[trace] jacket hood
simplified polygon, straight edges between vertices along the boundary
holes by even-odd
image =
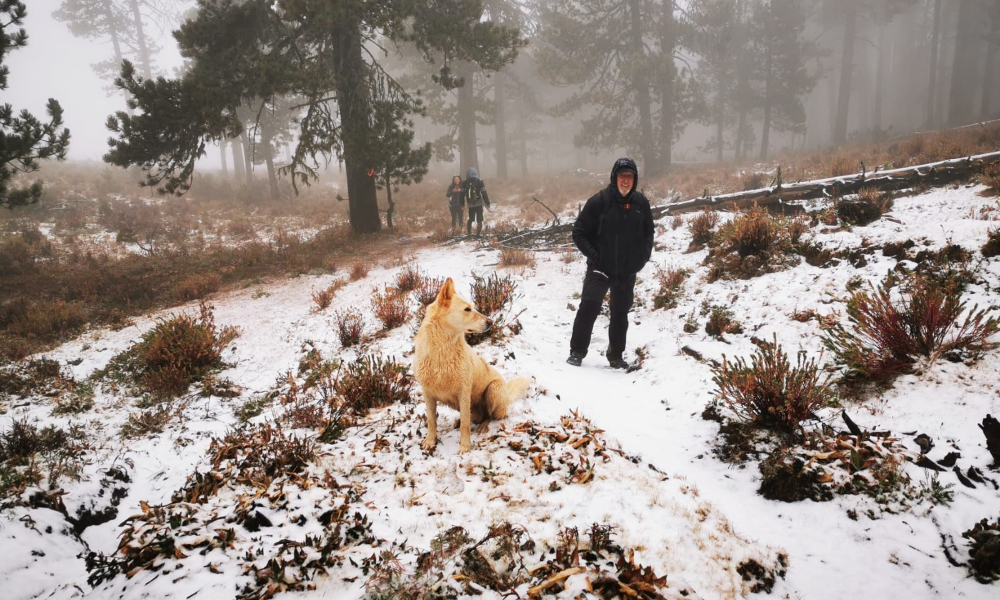
[[[479,177],[477,169],[474,167],[470,167],[467,172],[466,178],[469,179],[478,179]]]
[[[636,164],[631,158],[623,157],[618,159],[617,159],[611,171],[610,182],[613,189],[617,192],[617,175],[621,172],[626,171],[631,172],[635,175],[635,180],[630,194],[638,188],[639,178]]]

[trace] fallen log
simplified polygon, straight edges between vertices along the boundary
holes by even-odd
[[[811,181],[786,184],[776,177],[775,185],[760,189],[703,197],[651,207],[654,219],[706,209],[743,209],[754,205],[763,206],[785,204],[794,209],[799,202],[824,198],[830,199],[857,193],[865,187],[887,192],[894,192],[919,186],[938,187],[959,181],[970,179],[973,175],[981,173],[989,166],[1000,164],[1000,151],[979,155],[884,171],[862,172],[854,174]],[[573,224],[561,224],[555,226],[521,232],[500,241],[501,245],[511,247],[522,247],[536,246],[535,241],[541,238],[553,246],[568,243],[568,235],[572,230]]]

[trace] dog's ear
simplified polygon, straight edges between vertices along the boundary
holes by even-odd
[[[453,280],[449,277],[442,286],[436,299],[436,303],[441,307],[446,308],[450,305],[452,300],[455,295],[455,289]]]

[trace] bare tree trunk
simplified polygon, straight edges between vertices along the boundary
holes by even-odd
[[[388,205],[386,213],[386,220],[387,228],[391,230],[394,229],[393,218],[395,205],[392,196],[392,188],[391,181],[388,175],[386,175],[384,184],[387,194],[387,203]]]
[[[225,139],[221,139],[219,143],[222,172],[224,178],[228,178],[228,167],[226,153],[226,147],[227,143]]]
[[[717,147],[716,152],[717,162],[721,163],[723,159],[724,119],[724,104],[722,88],[722,82],[720,82],[720,87],[717,100],[716,101],[716,109]]]
[[[956,31],[955,53],[953,57],[948,115],[948,123],[952,125],[962,125],[970,122],[974,117],[973,103],[974,99],[973,93],[979,73],[977,52],[978,48],[978,7],[975,0],[959,0],[958,17]]]
[[[246,184],[248,188],[252,188],[254,179],[253,174],[253,150],[250,144],[248,136],[245,131],[241,133],[240,140],[243,151],[243,157],[245,166]]]
[[[934,8],[931,45],[931,52],[929,64],[929,76],[928,93],[926,115],[925,121],[928,126],[932,126],[935,121],[935,107],[937,88],[937,75],[940,32],[941,10],[942,0],[934,0]]]
[[[771,125],[772,95],[772,84],[773,52],[771,48],[767,46],[766,51],[765,80],[765,87],[763,101],[763,115],[761,145],[759,160],[763,161],[767,159],[769,148],[769,136]],[[793,132],[792,149],[794,152],[794,134]]]
[[[1000,32],[1000,4],[993,3],[989,12],[989,33],[986,39],[986,61],[983,79],[983,86],[980,110],[980,120],[988,120],[992,115],[992,98],[995,79],[995,55],[996,51],[995,42]]]
[[[653,139],[650,90],[647,68],[645,66],[645,53],[643,41],[642,18],[640,10],[640,0],[628,0],[630,15],[633,60],[639,61],[640,65],[636,72],[636,100],[640,118],[640,150],[642,154],[642,167],[648,175],[656,174],[657,168]]]
[[[372,138],[371,125],[371,102],[364,82],[366,67],[362,54],[362,39],[359,21],[348,19],[339,24],[336,31],[337,49],[337,59],[334,63],[337,95],[342,127],[343,148],[349,199],[349,218],[353,230],[358,233],[371,233],[382,229],[378,209],[374,171],[367,150],[368,140]]]
[[[503,72],[497,72],[495,76],[494,92],[495,110],[495,129],[496,143],[497,177],[504,178],[508,178],[508,167],[506,125],[505,112],[505,91],[506,77]]]
[[[521,176],[526,178],[528,174],[528,155],[527,153],[525,104],[523,96],[518,96],[518,114],[517,123],[519,143],[519,153]]]
[[[130,0],[135,26],[140,60],[143,71],[144,77],[148,79],[152,77],[151,61],[144,32],[140,8],[138,0]]]
[[[479,168],[475,110],[474,103],[474,69],[471,63],[463,62],[457,67],[458,74],[465,82],[458,90],[459,145],[460,149],[460,170],[464,177],[470,167]]]
[[[841,144],[846,141],[851,90],[855,41],[857,24],[858,0],[844,0],[845,22],[840,75],[840,84],[838,92],[837,108],[833,139],[833,144]]]
[[[661,101],[661,126],[659,150],[660,166],[660,173],[666,173],[670,168],[672,160],[672,150],[675,122],[674,81],[676,74],[676,68],[674,64],[674,53],[676,46],[676,40],[674,14],[674,0],[663,0],[663,13],[661,17],[659,82]]]
[[[244,156],[242,141],[238,139],[234,139],[231,144],[232,146],[232,153],[234,165],[234,173],[237,183],[240,184],[245,181],[247,177],[246,170],[246,162]]]
[[[878,21],[876,26],[878,27],[876,67],[873,114],[872,118],[873,128],[880,132],[882,127],[883,83],[885,75],[885,67],[887,59],[886,42],[887,13],[886,0],[879,0],[878,9]]]
[[[272,145],[272,131],[267,127],[262,125],[261,130],[262,137],[261,143],[266,165],[269,185],[270,195],[272,201],[277,202],[280,198],[279,190],[273,156],[274,153]]]

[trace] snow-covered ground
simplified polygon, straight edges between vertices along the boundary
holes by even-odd
[[[736,468],[713,456],[719,425],[700,416],[713,393],[711,368],[680,351],[685,345],[711,360],[752,354],[751,338],[776,339],[790,355],[802,350],[826,363],[817,323],[791,320],[793,312],[809,310],[843,316],[846,281],[856,276],[876,283],[898,262],[877,249],[886,243],[914,240],[916,251],[958,244],[977,254],[994,222],[975,218],[992,200],[979,196],[981,188],[960,186],[897,199],[889,217],[871,225],[830,234],[817,227],[806,236],[830,249],[874,248],[861,269],[843,261],[826,269],[805,264],[750,280],[706,282],[705,251],[684,254],[691,234],[663,219],[652,263],[639,277],[628,347],[646,349],[644,368],[632,373],[609,370],[601,353],[607,341],[607,318],[598,318],[590,354],[579,369],[564,363],[584,267],[582,258],[563,263],[561,254],[538,253],[536,267],[512,273],[520,288],[515,307],[524,329],[501,347],[476,347],[507,376],[531,376],[536,383],[507,419],[474,436],[475,450],[458,457],[457,412],[442,408],[438,448],[429,456],[419,449],[424,423],[418,387],[412,403],[379,410],[335,444],[324,445],[307,478],[277,494],[273,488],[255,500],[272,525],[253,532],[230,519],[247,490],[224,489],[202,504],[185,505],[199,517],[175,530],[194,540],[230,526],[236,537],[203,553],[186,550],[130,577],[120,573],[92,589],[82,556],[87,550],[115,554],[121,533],[139,531],[151,516],[120,526],[125,519],[169,503],[191,474],[209,470],[208,446],[236,423],[235,410],[297,369],[305,347],[348,361],[370,351],[409,361],[414,320],[359,349],[341,350],[332,320],[335,310],[354,306],[366,312],[369,333],[376,329],[370,306],[372,291],[392,282],[401,267],[373,269],[367,278],[340,288],[331,307],[317,314],[310,292],[328,286],[337,275],[303,277],[214,298],[216,324],[240,326],[242,333],[225,356],[233,366],[222,374],[243,389],[241,398],[194,397],[163,434],[122,441],[118,431],[134,408],[133,400],[99,389],[93,410],[74,417],[52,416],[52,402],[39,397],[7,406],[0,430],[23,418],[40,425],[82,423],[96,445],[77,481],[61,481],[68,514],[85,505],[107,506],[108,468],[119,465],[130,477],[116,519],[87,528],[78,539],[64,516],[48,508],[15,508],[0,516],[0,579],[4,598],[231,598],[248,584],[282,540],[298,541],[324,531],[318,515],[342,505],[364,517],[379,545],[361,543],[341,549],[345,560],[308,584],[304,597],[357,598],[365,594],[364,560],[393,545],[406,573],[440,533],[460,525],[476,540],[503,520],[522,526],[541,549],[555,546],[563,528],[586,530],[595,522],[612,526],[614,542],[634,551],[634,561],[666,578],[665,597],[732,598],[751,596],[753,584],[738,573],[747,558],[771,568],[789,565],[771,594],[781,598],[996,598],[1000,584],[982,585],[945,557],[944,540],[957,560],[967,559],[962,532],[984,517],[1000,517],[1000,493],[989,484],[965,488],[949,470],[938,477],[955,495],[950,506],[919,502],[904,512],[887,511],[868,496],[841,496],[829,502],[780,503],[756,495],[760,475],[755,462]],[[924,432],[934,440],[933,460],[957,450],[963,470],[975,465],[996,480],[978,424],[987,413],[1000,414],[1000,349],[972,366],[941,361],[917,375],[904,376],[882,396],[845,408],[863,428],[894,432],[908,449],[919,452],[913,436]],[[46,354],[83,380],[136,340],[162,315],[152,315],[121,331],[93,331]],[[411,261],[432,277],[454,277],[459,292],[468,297],[472,276],[494,270],[498,251],[464,243],[418,252]],[[692,269],[677,309],[653,311],[654,265]],[[969,286],[969,305],[1000,305],[1000,258],[979,264],[980,281]],[[704,333],[703,306],[726,305],[746,331],[719,341]],[[569,575],[559,597],[572,598],[588,589],[590,574]],[[916,483],[926,479],[928,471],[909,463],[904,469]],[[697,333],[684,333],[683,324],[692,314],[700,319]],[[839,431],[839,410],[821,415]],[[534,462],[541,452],[551,464],[551,472]],[[266,422],[275,406],[255,420]],[[321,485],[325,475],[340,486]]]

